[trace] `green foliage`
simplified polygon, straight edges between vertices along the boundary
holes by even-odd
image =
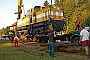
[[[11,28],[8,26],[5,28],[3,27],[0,31],[0,35],[5,35],[9,34],[8,30]]]
[[[75,22],[78,18],[81,22],[80,21],[80,26],[85,25],[86,26],[90,26],[90,0],[54,0],[54,6],[58,7],[57,6],[60,8],[62,8],[63,6],[64,16],[66,20],[65,19],[67,26],[68,26],[70,30],[68,31],[76,29],[75,28]]]
[[[46,0],[45,0],[43,4],[43,6],[48,7],[49,5],[48,1]]]
[[[90,26],[90,16],[89,16],[86,21],[85,24],[85,26]]]
[[[54,0],[54,4],[53,4],[56,8],[63,9],[63,2],[66,0]]]

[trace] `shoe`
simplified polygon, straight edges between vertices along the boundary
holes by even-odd
[[[51,57],[56,57],[54,56],[48,56]]]
[[[89,58],[90,58],[90,55],[85,55]]]
[[[56,56],[52,56],[50,57],[54,57]]]

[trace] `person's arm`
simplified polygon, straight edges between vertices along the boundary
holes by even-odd
[[[56,37],[56,32],[54,30],[53,34],[54,32],[54,37]]]
[[[14,43],[15,41],[15,36],[14,38]]]
[[[80,42],[82,42],[82,39],[83,35],[81,30],[80,35]]]
[[[15,41],[15,36],[14,39]]]
[[[80,42],[82,42],[82,35],[80,35]]]

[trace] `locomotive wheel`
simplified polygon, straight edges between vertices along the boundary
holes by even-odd
[[[78,37],[76,37],[72,39],[72,43],[76,44],[74,45],[79,44],[79,42],[80,38]]]

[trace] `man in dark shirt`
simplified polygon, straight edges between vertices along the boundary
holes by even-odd
[[[54,57],[54,34],[51,30],[50,28],[49,31],[48,35],[49,41],[49,55],[52,57]]]

